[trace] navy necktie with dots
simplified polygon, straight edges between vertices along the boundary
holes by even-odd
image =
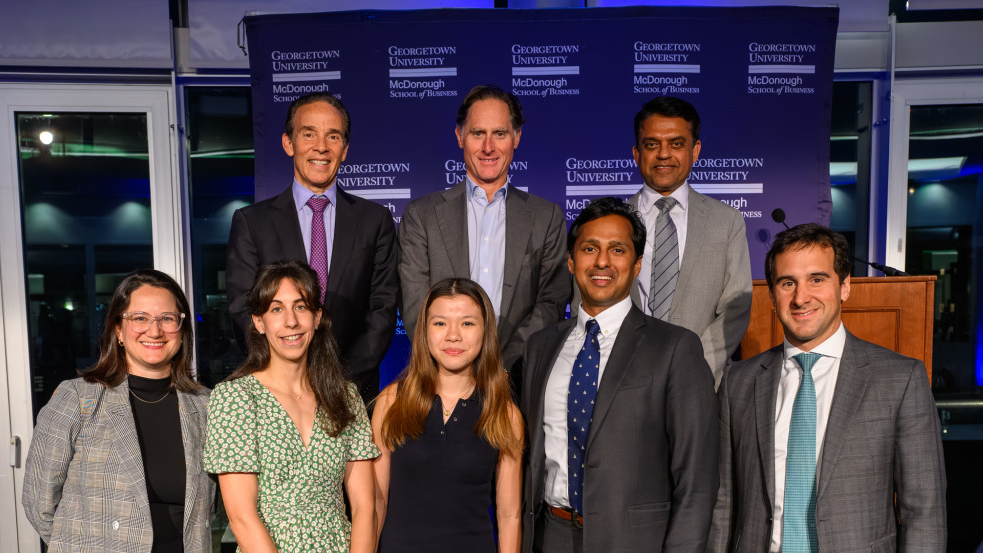
[[[600,355],[598,340],[599,324],[593,319],[589,319],[585,327],[586,335],[584,344],[574,363],[569,384],[567,403],[568,449],[568,491],[571,507],[578,513],[583,513],[583,477],[585,448],[597,392]]]

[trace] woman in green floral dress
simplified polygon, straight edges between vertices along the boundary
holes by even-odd
[[[345,380],[327,315],[322,316],[316,272],[300,262],[282,262],[261,268],[246,299],[254,324],[247,337],[248,358],[226,381],[216,386],[211,396],[205,451],[205,469],[217,475],[232,529],[243,553],[373,552],[375,548],[374,489],[371,460],[380,454],[372,440],[365,408],[353,384]],[[351,503],[351,522],[347,519],[341,488],[343,482]]]

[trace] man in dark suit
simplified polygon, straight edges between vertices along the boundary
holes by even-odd
[[[467,95],[458,111],[456,131],[457,140],[464,153],[466,179],[448,190],[433,193],[410,202],[404,210],[399,229],[399,272],[401,295],[400,311],[408,336],[413,339],[420,303],[432,285],[444,279],[454,277],[470,278],[482,286],[492,302],[498,321],[498,331],[506,370],[511,371],[521,356],[525,342],[532,333],[563,318],[570,291],[570,279],[563,269],[565,225],[563,214],[558,205],[509,185],[508,170],[521,136],[523,120],[521,108],[516,97],[494,86],[477,86]]]
[[[724,376],[718,393],[720,412],[720,486],[708,548],[710,552],[856,553],[863,552],[945,552],[946,539],[945,477],[938,416],[923,363],[861,340],[846,331],[841,322],[841,303],[850,296],[850,246],[842,236],[816,224],[803,224],[778,234],[766,258],[766,274],[770,295],[785,335],[784,343],[753,358],[734,364]]]
[[[692,189],[687,180],[701,150],[699,114],[690,103],[674,97],[658,97],[646,103],[635,117],[635,145],[632,153],[646,185],[628,201],[639,210],[648,231],[638,286],[633,292],[633,301],[647,314],[692,330],[700,336],[706,358],[718,384],[730,357],[738,347],[749,324],[752,288],[748,246],[743,215],[735,209]],[[666,206],[667,220],[663,220],[661,203],[673,202]]]
[[[575,220],[568,235],[568,267],[583,298],[578,317],[546,328],[530,338],[526,348],[521,407],[527,426],[529,446],[525,475],[523,521],[523,552],[694,552],[704,552],[718,481],[718,454],[715,436],[717,413],[712,377],[698,337],[692,331],[643,315],[628,296],[640,269],[646,230],[637,212],[628,204],[616,198],[601,198],[591,203]]]
[[[277,196],[240,209],[234,213],[229,240],[226,277],[227,296],[238,343],[242,346],[244,333],[253,326],[244,300],[259,267],[276,261],[294,259],[309,262],[319,275],[324,305],[331,319],[332,330],[344,362],[363,399],[368,403],[379,391],[379,366],[390,345],[396,324],[397,281],[394,224],[389,210],[373,202],[354,196],[334,186],[336,174],[348,151],[351,120],[342,102],[331,94],[313,93],[295,100],[289,108],[282,141],[285,152],[293,158],[294,174],[293,184]]]

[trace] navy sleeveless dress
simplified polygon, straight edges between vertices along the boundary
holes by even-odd
[[[391,454],[388,507],[378,549],[379,553],[496,553],[491,512],[493,483],[499,452],[473,431],[483,406],[476,390],[469,398],[459,400],[446,424],[442,421],[442,409],[439,397],[435,397],[426,421],[424,434],[415,440],[409,438]]]

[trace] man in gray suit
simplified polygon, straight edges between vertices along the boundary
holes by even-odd
[[[523,498],[523,553],[704,552],[718,484],[717,413],[712,377],[697,336],[691,331],[644,315],[628,297],[640,268],[645,229],[636,210],[618,198],[601,198],[588,205],[573,223],[568,238],[568,265],[582,297],[578,316],[547,327],[529,339],[526,350],[521,405],[529,439]]]
[[[633,301],[647,314],[694,331],[700,336],[706,358],[718,385],[728,360],[738,347],[749,323],[752,290],[748,246],[743,215],[733,208],[693,190],[687,181],[693,163],[698,159],[701,147],[699,114],[690,103],[674,97],[658,97],[645,104],[635,117],[635,143],[633,155],[646,186],[629,200],[640,212],[647,228],[647,236],[637,288],[632,292]]]
[[[523,120],[521,108],[516,97],[494,86],[478,86],[471,90],[459,108],[455,133],[465,156],[466,179],[448,190],[431,194],[410,202],[404,210],[398,233],[398,267],[401,289],[400,311],[408,337],[413,339],[420,303],[433,284],[450,277],[471,278],[482,286],[492,302],[498,321],[498,331],[506,370],[511,371],[521,356],[526,339],[534,332],[562,318],[570,292],[570,280],[563,268],[564,254],[565,222],[560,206],[509,185],[508,170],[521,136]]]
[[[938,417],[924,364],[856,338],[841,324],[841,305],[850,295],[851,248],[842,236],[816,224],[804,224],[778,234],[766,258],[766,274],[771,298],[785,333],[784,343],[751,359],[734,364],[724,376],[718,394],[720,413],[720,486],[708,548],[711,553],[740,552],[944,552],[946,541],[945,475]]]

